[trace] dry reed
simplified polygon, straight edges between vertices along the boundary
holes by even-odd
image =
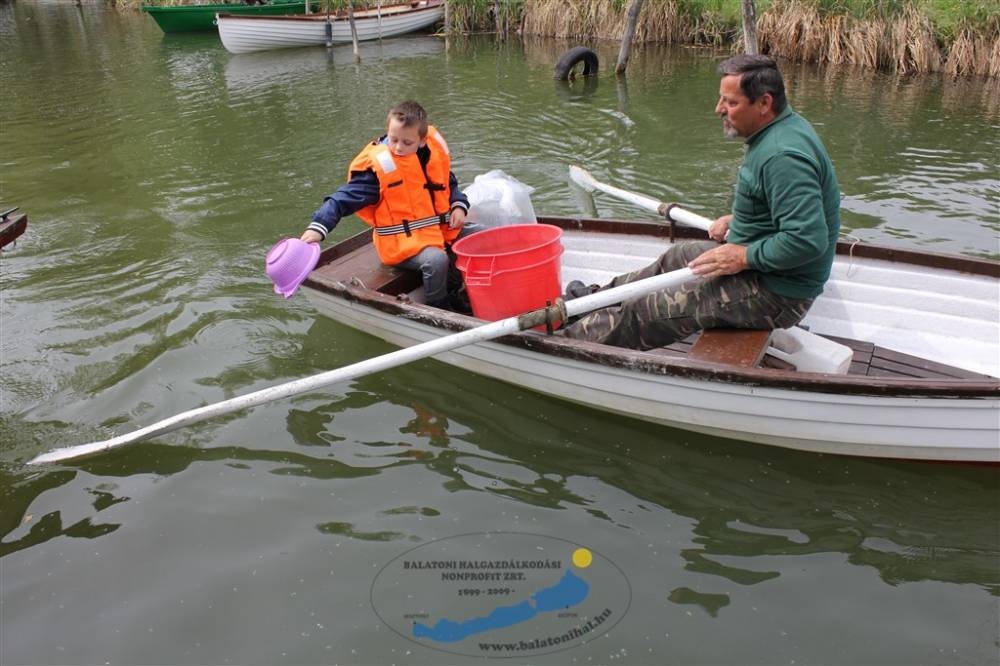
[[[896,16],[887,18],[873,11],[861,19],[848,14],[823,12],[814,4],[800,0],[777,1],[757,20],[761,51],[798,60],[838,64],[852,64],[873,68],[889,69],[901,74],[926,73],[938,70],[942,59],[933,29],[928,18],[910,5],[906,5]]]
[[[954,77],[981,76],[1000,77],[1000,19],[998,19],[992,30],[987,32],[967,24],[960,29],[949,50],[944,65],[944,71]]]
[[[572,38],[621,39],[626,21],[627,3],[619,3],[608,0],[526,0],[521,26],[522,34]],[[732,41],[735,35],[734,26],[729,25],[717,14],[696,3],[680,4],[673,0],[645,0],[640,11],[633,42],[686,43],[721,45]]]

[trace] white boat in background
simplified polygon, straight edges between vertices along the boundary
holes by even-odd
[[[225,48],[232,53],[239,54],[267,50],[352,42],[350,23],[346,13],[275,16],[238,16],[219,13],[216,18],[220,37]],[[444,0],[420,0],[404,4],[389,5],[374,9],[359,10],[354,13],[358,41],[364,41],[392,37],[429,28],[442,20],[444,15]]]
[[[845,375],[802,371],[769,355],[757,366],[740,367],[695,356],[691,339],[660,349],[641,352],[528,331],[466,346],[435,356],[445,363],[585,406],[669,426],[734,439],[815,452],[889,458],[1000,463],[1000,264],[994,261],[840,242],[831,279],[803,322],[811,332],[851,347],[854,356]],[[483,324],[479,319],[421,305],[420,275],[380,265],[366,231],[326,249],[302,289],[321,314],[405,348]],[[659,255],[671,240],[662,224],[542,217],[538,221],[563,227],[562,284],[574,279],[604,284],[614,275],[643,266]],[[704,237],[704,232],[677,228],[676,237]]]

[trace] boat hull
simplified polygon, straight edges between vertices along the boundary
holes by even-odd
[[[770,361],[756,367],[742,367],[689,356],[692,338],[659,350],[637,351],[529,331],[457,349],[434,357],[465,370],[585,406],[672,427],[733,439],[806,451],[887,458],[1000,463],[1000,262],[852,243],[840,243],[830,280],[802,323],[813,333],[850,346],[854,354],[847,374],[804,372]],[[344,324],[400,346],[410,346],[481,325],[480,320],[423,306],[419,275],[380,265],[368,232],[362,232],[327,249],[302,288],[319,312]],[[651,263],[673,240],[672,231],[654,223],[572,218],[539,218],[563,229],[562,281],[606,284],[613,276]],[[704,232],[676,229],[678,239],[704,237]]]
[[[592,408],[658,424],[733,439],[813,452],[887,458],[1000,463],[997,440],[1000,405],[998,399],[860,395],[781,389],[629,370],[522,349],[497,342],[486,342],[465,347],[434,357],[443,362],[479,374]],[[304,292],[319,312],[353,328],[367,332],[403,348],[447,334],[438,327],[404,318],[306,286]]]
[[[164,33],[207,31],[216,30],[215,19],[217,13],[225,13],[239,15],[300,15],[305,13],[305,0],[294,0],[289,2],[277,2],[266,5],[221,4],[199,5],[165,6],[145,5],[141,9],[150,15]]]
[[[312,15],[305,17],[245,17],[220,15],[217,20],[220,37],[225,48],[232,53],[237,54],[268,50],[352,42],[350,24],[346,17],[334,17],[328,22],[324,16]],[[381,12],[361,11],[355,13],[355,24],[359,42],[397,36],[429,28],[443,19],[444,7],[441,3],[423,2],[420,7],[398,11],[391,7],[384,7]]]

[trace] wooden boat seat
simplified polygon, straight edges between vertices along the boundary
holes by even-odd
[[[755,367],[759,364],[765,354],[772,335],[772,330],[734,329],[705,329],[686,353],[689,358],[703,361],[733,365],[746,368]]]
[[[318,271],[335,280],[350,283],[354,283],[379,292],[394,296],[414,290],[423,283],[419,272],[405,270],[382,264],[375,251],[374,246],[369,243],[351,252],[334,265],[318,267]]]

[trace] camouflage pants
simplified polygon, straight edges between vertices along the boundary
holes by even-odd
[[[757,271],[745,271],[738,274],[705,280],[699,279],[676,288],[653,292],[623,303],[586,314],[560,331],[567,337],[642,350],[665,346],[682,339],[699,330],[716,327],[758,329],[786,328],[795,325],[804,317],[814,299],[797,299],[780,296],[761,287]],[[618,276],[602,290],[685,267],[689,261],[718,245],[712,241],[680,242],[670,248],[655,262],[638,271]]]

